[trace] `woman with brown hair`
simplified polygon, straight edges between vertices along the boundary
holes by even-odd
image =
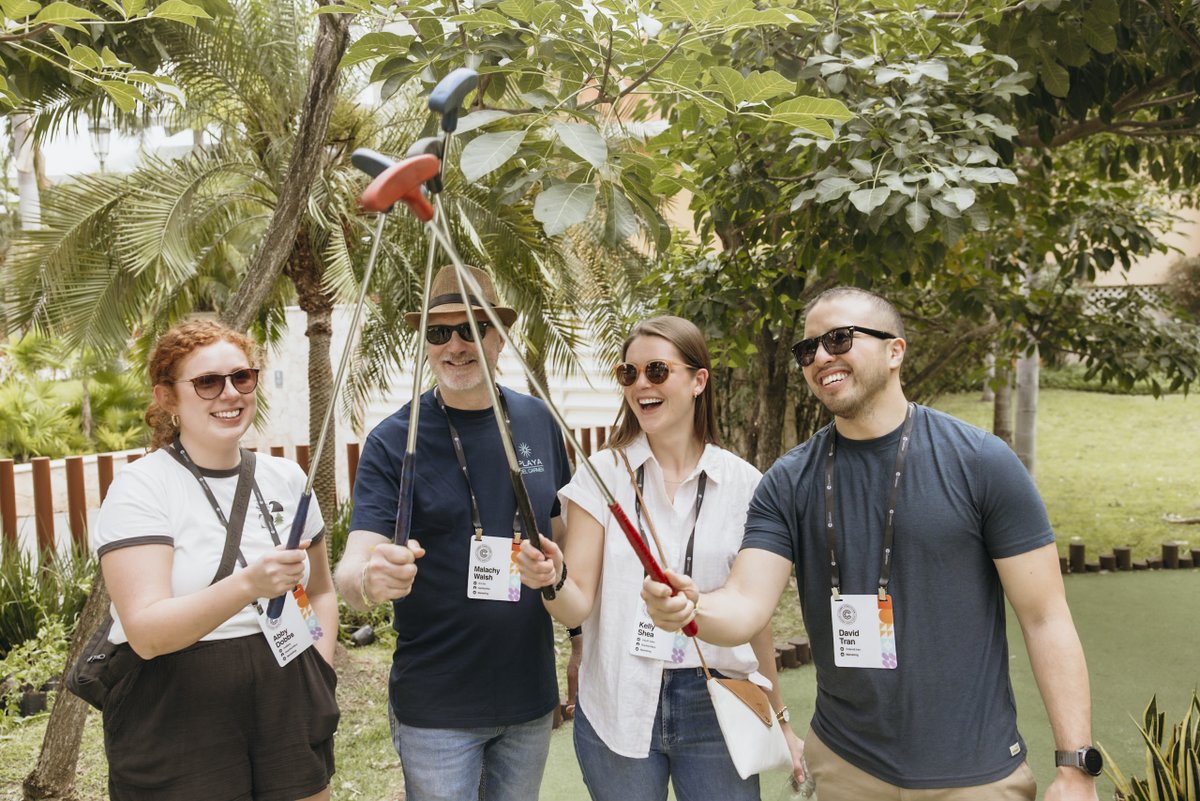
[[[705,677],[695,648],[683,636],[655,629],[640,598],[644,571],[587,471],[580,470],[561,492],[568,530],[563,548],[543,539],[544,554],[526,543],[517,561],[527,587],[556,586],[556,599],[543,602],[553,617],[569,627],[582,626],[583,652],[574,728],[575,747],[587,789],[596,801],[659,801],[666,798],[668,781],[680,801],[718,798],[728,801],[759,799],[758,776],[741,780],[731,760],[705,686]],[[700,589],[722,587],[739,548],[748,504],[761,475],[754,467],[721,447],[714,406],[709,351],[700,330],[687,320],[665,315],[636,324],[622,348],[622,362],[613,369],[624,395],[615,434],[590,460],[647,540],[656,530],[667,568],[690,575]],[[775,677],[774,649],[769,625],[747,644],[728,649],[699,643],[712,674],[756,681],[766,688],[798,763],[800,746],[789,726]]]
[[[150,454],[125,468],[112,484],[90,537],[112,599],[111,642],[127,642],[144,661],[111,689],[103,710],[110,797],[116,801],[287,801],[327,799],[333,767],[333,735],[339,717],[332,664],[338,617],[322,519],[315,503],[310,507],[300,550],[279,547],[280,532],[286,537],[306,479],[296,463],[240,449],[239,442],[256,417],[257,349],[251,339],[211,321],[191,321],[165,332],[152,351],[148,367],[154,398],[145,416],[153,431]],[[265,619],[265,600],[285,594],[285,611],[276,625]]]

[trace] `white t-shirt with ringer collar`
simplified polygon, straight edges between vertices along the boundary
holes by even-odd
[[[173,597],[181,597],[201,590],[212,582],[225,546],[226,532],[195,477],[162,448],[125,467],[112,482],[89,537],[92,550],[100,557],[115,549],[150,544],[168,544],[174,547],[171,580]],[[289,460],[255,453],[255,480],[272,515],[279,538],[286,541],[306,479],[299,465]],[[250,496],[239,550],[250,565],[275,546],[253,491]],[[238,478],[238,467],[230,470],[201,470],[227,520],[230,515]],[[201,640],[220,640],[260,633],[254,609],[248,605]],[[316,499],[312,499],[305,524],[304,538],[320,539],[325,527]],[[116,644],[127,640],[115,608],[110,608],[114,620],[109,639]],[[310,571],[306,560],[302,583],[307,585]],[[242,569],[235,561],[234,571]]]

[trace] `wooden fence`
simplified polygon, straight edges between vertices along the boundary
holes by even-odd
[[[56,506],[51,465],[52,460],[46,457],[34,457],[30,462],[33,516],[35,523],[37,550],[41,553],[54,550],[56,541],[55,517],[64,511]],[[66,521],[73,541],[83,546],[87,545],[88,503],[85,480],[85,456],[70,456],[63,459],[66,488]],[[19,520],[14,463],[12,459],[0,459],[0,521],[4,540],[13,545],[17,545]],[[114,477],[114,453],[96,455],[95,465],[100,503],[104,499]],[[604,445],[609,433],[609,427],[575,429],[575,434],[587,456]],[[352,495],[360,452],[360,444],[356,442],[346,443],[347,474],[350,492]],[[294,460],[307,472],[310,460],[310,446],[296,445]],[[270,446],[269,451],[273,456],[285,457],[284,446]],[[132,453],[124,456],[125,462],[133,463],[143,454]],[[567,446],[573,468],[576,454]]]

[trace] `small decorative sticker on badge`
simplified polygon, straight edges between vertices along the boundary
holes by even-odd
[[[482,543],[476,547],[476,557],[482,562],[489,562],[492,557],[492,549],[488,544]]]
[[[844,604],[839,607],[837,614],[840,620],[847,625],[853,625],[857,620],[857,612],[853,605],[848,604]]]

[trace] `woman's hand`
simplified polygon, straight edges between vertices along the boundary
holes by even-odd
[[[244,572],[245,578],[253,595],[253,599],[264,598],[274,598],[292,590],[301,580],[303,576],[307,557],[306,551],[311,543],[311,539],[306,539],[295,549],[288,549],[282,544],[265,554],[249,566]]]
[[[544,551],[533,546],[529,540],[523,541],[517,557],[517,565],[523,585],[534,589],[556,585],[562,573],[563,557],[561,549],[552,540],[543,537],[541,541]]]

